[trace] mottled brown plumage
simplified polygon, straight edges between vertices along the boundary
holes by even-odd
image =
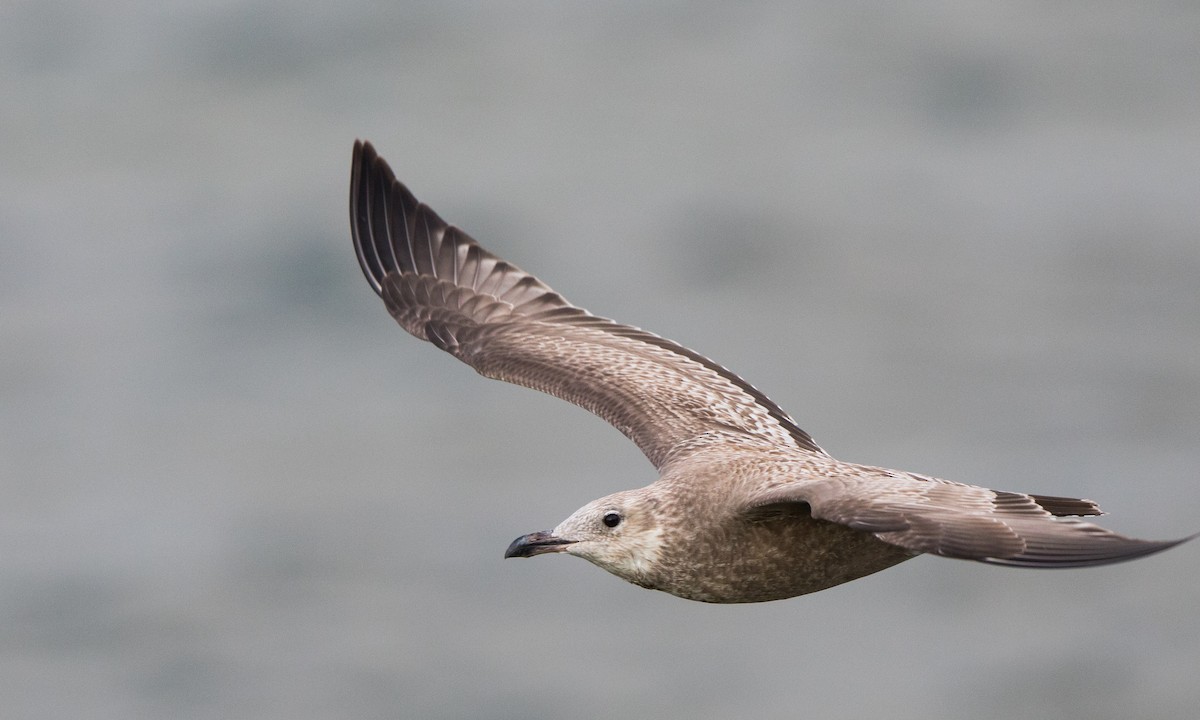
[[[352,236],[363,272],[392,315],[408,332],[459,358],[483,375],[550,393],[597,414],[634,441],[661,474],[656,483],[589,502],[551,531],[528,534],[513,542],[505,557],[561,552],[578,555],[631,582],[694,600],[729,603],[774,600],[821,590],[880,570],[922,553],[1028,567],[1067,567],[1105,564],[1145,556],[1183,541],[1138,541],[1075,518],[1102,514],[1091,501],[996,491],[898,471],[841,462],[828,455],[784,411],[739,377],[695,352],[650,333],[595,316],[571,304],[539,280],[491,254],[415,199],[368,143],[355,142],[350,197]]]

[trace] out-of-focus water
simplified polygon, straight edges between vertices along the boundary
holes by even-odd
[[[370,138],[422,200],[585,308],[674,337],[736,370],[773,397],[836,456],[996,487],[1098,499],[1121,531],[1163,539],[1200,530],[1200,8],[1082,3],[927,3],[890,8],[858,3],[788,9],[769,4],[346,3],[46,2],[0,6],[0,695],[7,718],[536,718],[597,717],[1184,718],[1200,707],[1200,544],[1120,567],[1059,573],[1006,570],[928,557],[817,595],[757,606],[711,607],[632,587],[576,559],[500,560],[514,535],[551,526],[588,499],[654,479],[638,451],[604,423],[553,398],[486,380],[396,328],[358,273],[345,216],[352,140]]]

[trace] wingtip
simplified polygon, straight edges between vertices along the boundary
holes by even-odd
[[[1027,552],[1011,557],[997,557],[981,558],[982,562],[997,565],[1034,568],[1069,568],[1090,567],[1114,564],[1147,557],[1173,548],[1199,537],[1200,532],[1185,537],[1171,540],[1145,540],[1113,534],[1106,536],[1106,542],[1115,544],[1104,552],[1080,553],[1069,555],[1061,555],[1055,552]]]
[[[349,204],[352,238],[363,274],[377,295],[383,297],[383,281],[389,272],[400,270],[389,227],[403,227],[408,232],[406,223],[397,223],[388,214],[396,211],[394,205],[400,208],[413,208],[419,204],[405,187],[397,181],[391,168],[369,141],[356,139],[353,146]]]
[[[352,239],[362,272],[373,290],[379,295],[383,289],[376,275],[375,268],[378,264],[370,255],[374,250],[365,244],[369,235],[369,208],[364,187],[369,181],[368,174],[373,163],[374,151],[369,143],[356,138],[353,147],[349,199],[350,226]]]
[[[352,172],[355,177],[360,171],[365,157],[375,155],[374,149],[370,142],[356,138],[353,145],[352,156]]]
[[[1099,516],[1107,514],[1093,501],[1088,499],[1036,494],[1032,494],[1028,496],[1043,509],[1053,515],[1061,517],[1078,516]]]

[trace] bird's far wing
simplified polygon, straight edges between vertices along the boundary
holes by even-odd
[[[664,463],[672,451],[711,433],[751,434],[781,446],[823,455],[823,451],[782,409],[736,375],[691,350],[653,334],[595,316],[571,304],[533,276],[496,257],[414,198],[369,143],[355,142],[350,193],[351,232],[363,272],[394,318],[410,333],[459,358],[483,375],[550,393],[597,414],[631,438],[656,467]]]
[[[840,463],[846,472],[812,482],[784,482],[765,489],[751,497],[747,509],[797,501],[809,505],[812,516],[873,534],[885,542],[913,551],[1002,565],[1053,568],[1099,565],[1133,559],[1170,548],[1191,538],[1168,541],[1149,541],[1127,537],[1071,516],[1093,516],[1103,514],[1092,501],[998,491],[908,473]]]

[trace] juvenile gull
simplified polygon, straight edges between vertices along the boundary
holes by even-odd
[[[1132,559],[1169,548],[1185,540],[1149,541],[1126,537],[1076,518],[1102,514],[1092,501],[993,490],[900,471],[843,462],[832,458],[777,405],[733,373],[689,349],[651,333],[596,316],[573,305],[535,277],[496,257],[414,198],[370,144],[355,141],[350,192],[351,231],[362,271],[390,313],[408,332],[459,358],[480,374],[550,393],[595,413],[633,440],[659,472],[659,479],[643,488],[618,492],[586,504],[552,530],[517,537],[504,557],[526,557],[559,552],[577,555],[630,582],[693,600],[720,603],[769,601],[814,592],[867,575],[923,553],[1003,565],[1048,568],[1092,566]]]

